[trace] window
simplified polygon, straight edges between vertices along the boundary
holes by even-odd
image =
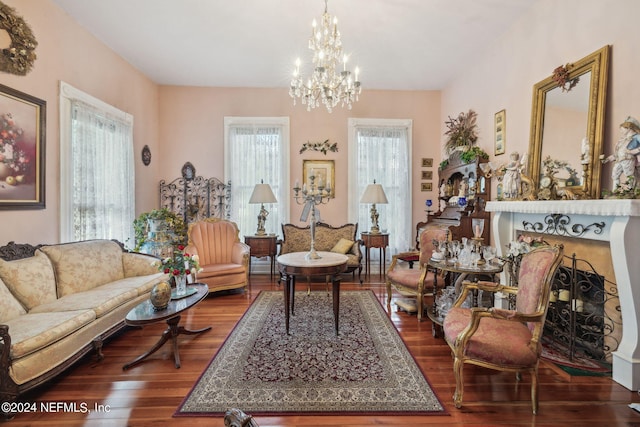
[[[390,254],[404,251],[412,246],[411,170],[411,144],[412,120],[354,119],[349,119],[349,170],[354,172],[349,174],[349,217],[351,222],[358,222],[360,231],[369,231],[371,226],[370,205],[358,203],[367,185],[375,181],[383,186],[389,204],[377,204],[376,208],[379,214],[379,228],[389,233]],[[377,257],[377,251],[371,251],[372,258]]]
[[[288,222],[289,202],[289,117],[275,118],[259,118],[225,117],[224,121],[225,137],[225,181],[230,180],[233,195],[231,199],[231,219],[238,224],[241,236],[255,234],[258,222],[257,218],[261,207],[259,204],[248,204],[255,185],[262,181],[270,186],[278,202],[264,206],[269,213],[265,225],[266,233],[280,234],[280,224]]]
[[[133,221],[135,217],[133,142],[133,120],[132,116],[86,94],[61,81],[60,111],[61,147],[61,241],[74,241],[92,239],[116,239],[125,244],[133,241]]]

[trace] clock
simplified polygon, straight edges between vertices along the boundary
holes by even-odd
[[[548,176],[542,176],[540,180],[540,187],[543,188],[549,188],[551,187],[552,181],[550,177]]]

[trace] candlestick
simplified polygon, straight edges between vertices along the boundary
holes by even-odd
[[[315,250],[315,238],[316,210],[317,210],[316,206],[328,203],[330,199],[330,190],[329,186],[325,187],[315,185],[315,176],[312,169],[309,179],[310,183],[309,188],[304,184],[301,192],[297,183],[293,189],[294,191],[294,198],[297,204],[305,206],[303,210],[303,218],[306,214],[306,218],[300,220],[306,221],[310,213],[310,231],[311,235],[310,252],[304,257],[308,260],[321,258]]]

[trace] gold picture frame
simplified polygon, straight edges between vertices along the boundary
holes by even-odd
[[[433,178],[433,171],[429,170],[425,171],[422,171],[421,174],[422,180],[432,180]]]
[[[425,192],[428,191],[432,191],[433,189],[433,187],[432,182],[421,183],[421,191]]]
[[[505,153],[506,147],[506,110],[503,109],[495,114],[494,121],[494,133],[495,155],[500,155]]]
[[[330,198],[335,198],[335,160],[303,160],[303,182],[309,188],[311,184],[310,175],[315,175],[314,182],[317,188],[321,181],[325,188],[327,183],[330,183]]]
[[[433,158],[422,158],[422,167],[432,167],[433,165]]]

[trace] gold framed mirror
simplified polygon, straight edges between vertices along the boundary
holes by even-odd
[[[542,192],[541,185],[556,185],[559,194],[571,194],[578,198],[599,198],[600,194],[602,165],[599,158],[603,151],[604,127],[609,59],[609,47],[608,45],[578,61],[556,69],[553,74],[535,85],[533,92],[528,171],[535,188]],[[544,174],[543,162],[548,157],[566,166],[559,167],[555,176],[540,180]]]

